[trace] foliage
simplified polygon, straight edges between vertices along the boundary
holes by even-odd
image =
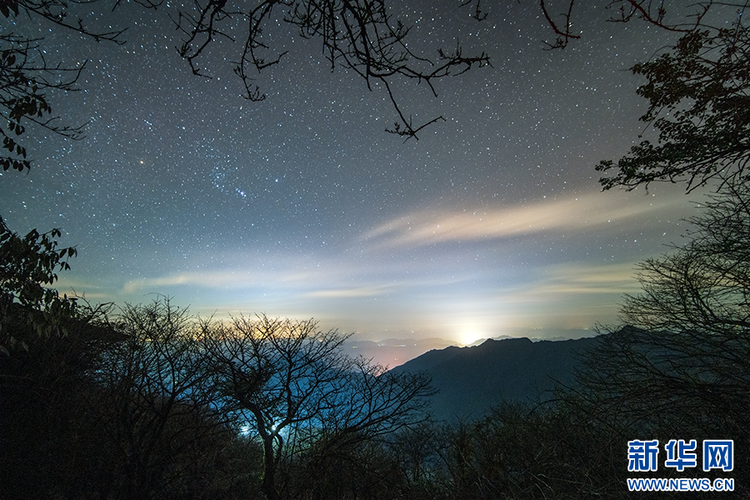
[[[62,235],[59,229],[54,229],[47,233],[40,234],[34,229],[23,237],[9,229],[2,218],[0,218],[0,354],[8,354],[10,349],[17,346],[24,346],[23,342],[18,340],[14,330],[23,326],[30,326],[40,335],[47,337],[64,333],[62,322],[75,316],[76,302],[75,298],[61,297],[56,290],[47,286],[54,284],[58,277],[56,272],[69,269],[68,259],[77,255],[74,247],[60,248],[56,239]]]
[[[102,395],[89,376],[96,369],[103,353],[117,337],[98,323],[107,308],[89,308],[86,304],[77,306],[74,314],[60,318],[54,325],[66,335],[40,336],[36,327],[45,322],[37,317],[38,311],[15,303],[3,318],[3,325],[18,343],[23,343],[24,349],[10,349],[0,360],[0,440],[3,450],[0,459],[0,497],[12,499],[63,497],[77,498],[106,473],[102,465],[108,461],[108,447],[103,447],[101,428],[89,403]]]
[[[60,229],[54,229],[48,233],[40,234],[34,229],[23,238],[8,228],[4,221],[0,218],[0,282],[3,286],[0,290],[3,303],[16,302],[26,307],[42,308],[50,305],[57,295],[55,290],[42,286],[52,284],[57,280],[57,270],[66,270],[70,268],[67,259],[76,255],[76,249],[72,247],[58,249],[58,242],[54,239],[61,236]]]
[[[92,386],[85,381],[84,374],[95,357],[95,350],[82,332],[76,329],[69,329],[68,336],[43,339],[30,331],[27,336],[17,330],[14,334],[24,339],[26,348],[0,358],[0,439],[3,451],[0,455],[0,467],[4,471],[0,478],[0,496],[6,499],[73,497],[76,486],[81,487],[101,474],[98,466],[104,450],[100,449],[99,428],[92,419],[86,403],[91,397]]]
[[[0,165],[4,171],[11,169],[22,171],[30,169],[31,165],[26,147],[21,143],[21,137],[26,131],[26,121],[30,122],[43,128],[73,138],[80,137],[82,129],[56,125],[45,92],[53,89],[67,91],[73,90],[76,81],[83,67],[66,70],[48,67],[44,61],[37,41],[4,33],[0,38],[0,114],[7,123],[7,128],[0,127],[0,135],[3,141],[2,148],[8,151],[0,159]],[[52,82],[47,79],[48,75],[64,72],[73,74],[67,81]]]
[[[644,0],[616,0],[623,22],[635,17],[685,34],[671,51],[633,69],[649,81],[638,90],[651,104],[643,119],[660,132],[658,145],[644,141],[618,162],[601,162],[599,170],[619,169],[615,176],[600,181],[607,188],[686,179],[691,188],[720,175],[724,185],[692,222],[691,242],[660,258],[647,260],[638,268],[643,294],[626,298],[622,320],[633,327],[606,329],[576,387],[548,406],[503,405],[481,420],[450,427],[431,424],[422,413],[431,387],[423,375],[396,375],[340,352],[346,335],[319,331],[316,322],[239,317],[230,324],[197,320],[163,298],[144,306],[126,306],[115,318],[83,307],[50,287],[77,251],[58,247],[59,230],[17,236],[0,220],[0,432],[0,497],[5,498],[275,498],[623,498],[624,444],[634,437],[732,438],[738,450],[748,449],[750,393],[750,266],[750,192],[744,170],[748,162],[748,32],[740,22],[732,29],[709,30],[699,24],[713,2],[702,2],[694,26],[667,25],[661,3]],[[425,82],[435,94],[435,81],[488,63],[487,55],[463,56],[460,47],[431,61],[407,49],[408,27],[392,20],[383,2],[262,2],[244,13],[231,10],[226,1],[196,3],[196,16],[183,11],[177,20],[186,37],[181,53],[199,75],[198,61],[215,39],[232,33],[224,28],[242,19],[247,32],[236,72],[245,83],[249,100],[264,98],[246,71],[278,64],[284,53],[273,55],[261,33],[279,13],[305,37],[320,41],[332,68],[341,64],[372,84],[383,84],[400,119],[390,131],[409,138],[440,117],[416,126],[403,112],[389,84],[396,78]],[[0,34],[0,111],[9,125],[0,129],[6,154],[0,161],[4,170],[29,170],[27,151],[21,140],[29,123],[76,138],[82,130],[55,126],[45,91],[73,90],[81,70],[47,66],[38,41]],[[101,40],[119,41],[120,31],[95,34],[67,15],[76,2],[14,0],[0,5],[5,18],[32,15]],[[554,23],[544,0],[542,10],[563,44],[573,37],[571,0],[562,24]],[[750,482],[748,457],[738,452],[735,478],[740,489]],[[477,1],[475,17],[483,17]]]
[[[241,438],[207,399],[212,393],[201,386],[203,362],[194,348],[193,326],[185,312],[163,301],[142,306],[128,307],[115,317],[100,316],[99,321],[71,323],[66,336],[43,339],[35,335],[28,335],[28,349],[0,359],[0,399],[4,407],[0,415],[0,437],[4,450],[0,462],[4,472],[0,478],[0,497],[11,499],[40,498],[158,498],[162,499],[236,498],[258,489],[255,471],[260,466],[260,449],[253,443]]]
[[[642,293],[626,297],[622,312],[623,327],[601,327],[596,346],[581,356],[585,363],[575,383],[560,391],[552,402],[541,405],[503,404],[478,421],[457,423],[431,432],[434,442],[419,440],[415,448],[417,461],[398,459],[403,471],[418,470],[434,488],[430,498],[511,498],[516,499],[627,498],[627,441],[635,439],[659,439],[663,444],[672,439],[732,439],[734,443],[734,499],[747,497],[748,459],[743,452],[750,444],[748,408],[750,404],[750,223],[750,182],[738,175],[724,180],[722,188],[700,207],[702,212],[688,220],[692,226],[688,241],[659,258],[648,259],[638,267]],[[691,468],[674,475],[674,470],[659,468],[658,477],[713,477],[713,473]],[[408,482],[401,487],[414,493],[426,491]],[[680,497],[685,494],[660,492],[658,498]],[[400,458],[406,442],[394,447]]]
[[[644,140],[632,148],[629,154],[617,161],[604,160],[596,168],[604,173],[614,170],[614,175],[599,180],[606,190],[618,185],[630,189],[656,181],[686,181],[689,189],[704,185],[717,175],[726,178],[742,175],[750,160],[750,30],[739,21],[731,29],[707,30],[695,30],[683,36],[671,50],[645,63],[634,65],[633,73],[645,76],[648,82],[638,88],[638,94],[650,101],[648,111],[640,118],[659,132],[657,144]]]
[[[364,439],[354,443],[338,442],[335,436],[324,435],[311,444],[311,446],[295,456],[287,474],[286,497],[293,498],[305,498],[325,500],[335,498],[377,499],[392,496],[398,496],[404,489],[398,464],[391,456],[389,448],[380,442]]]
[[[725,179],[735,175],[741,176],[750,159],[750,98],[747,93],[750,88],[750,34],[742,19],[747,3],[706,0],[686,6],[670,5],[658,0],[614,0],[609,3],[610,21],[623,23],[638,19],[664,30],[681,34],[677,43],[655,58],[632,68],[633,73],[645,76],[647,83],[639,87],[637,93],[649,101],[649,109],[640,119],[657,132],[656,143],[647,139],[632,147],[629,154],[616,161],[603,159],[595,169],[610,174],[599,181],[605,190],[620,186],[630,189],[656,181],[687,182],[688,191],[704,185],[717,176]],[[581,5],[573,0],[554,1],[541,0],[540,6],[546,20],[558,39],[548,44],[549,48],[565,48],[571,40],[580,39],[580,33],[573,28],[575,17],[574,7]],[[730,15],[736,20],[731,28],[715,27],[712,22]]]
[[[627,324],[654,331],[693,331],[707,335],[737,334],[750,328],[750,206],[750,183],[742,178],[724,184],[720,191],[701,206],[699,215],[688,219],[694,228],[688,234],[690,241],[683,245],[674,247],[672,252],[660,258],[647,259],[639,268],[638,278],[643,288],[643,293],[637,296],[627,296],[623,309],[623,319]]]

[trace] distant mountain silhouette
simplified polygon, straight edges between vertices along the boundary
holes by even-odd
[[[426,372],[432,377],[433,383],[438,392],[433,398],[433,410],[436,417],[447,420],[460,418],[473,419],[479,417],[504,400],[531,401],[548,398],[557,381],[564,384],[572,383],[574,371],[580,360],[575,354],[594,345],[595,338],[584,338],[575,340],[534,342],[527,338],[497,340],[489,339],[479,345],[459,348],[454,346],[439,350],[432,350],[393,369],[394,372]]]

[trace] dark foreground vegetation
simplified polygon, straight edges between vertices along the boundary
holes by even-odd
[[[586,353],[576,381],[537,404],[507,402],[474,421],[444,423],[429,417],[430,382],[424,375],[386,372],[364,360],[345,357],[339,347],[346,337],[335,331],[319,331],[315,322],[241,316],[228,323],[192,317],[167,299],[119,309],[89,306],[47,288],[72,251],[58,248],[53,234],[21,237],[2,225],[1,247],[0,358],[0,499],[53,498],[130,499],[162,498],[416,498],[627,498],[627,477],[719,477],[735,479],[735,491],[722,496],[744,498],[750,493],[750,335],[750,186],[737,179],[727,182],[694,221],[689,243],[640,266],[641,295],[626,298],[623,311],[624,328],[603,328],[596,347]],[[664,449],[658,472],[628,472],[628,440],[733,439],[734,469],[704,472],[700,466],[678,471],[663,466]]]

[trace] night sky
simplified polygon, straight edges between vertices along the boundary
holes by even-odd
[[[256,104],[241,98],[242,83],[230,72],[239,47],[222,42],[203,63],[213,79],[194,77],[175,49],[181,39],[168,17],[169,5],[153,13],[129,4],[94,21],[127,28],[125,46],[94,42],[31,20],[2,28],[45,38],[46,57],[71,65],[87,59],[78,93],[52,97],[53,111],[74,126],[88,121],[85,140],[75,141],[39,133],[31,151],[34,162],[31,173],[3,172],[0,181],[0,213],[14,231],[63,229],[63,246],[76,246],[79,253],[58,283],[60,292],[84,294],[92,302],[143,303],[163,294],[195,313],[220,317],[241,313],[319,319],[323,328],[336,328],[362,339],[441,337],[459,342],[506,334],[551,337],[615,321],[622,294],[637,292],[634,264],[679,242],[687,226],[680,219],[696,211],[683,186],[653,185],[647,190],[601,192],[594,166],[600,159],[614,159],[625,153],[645,129],[637,119],[647,104],[634,93],[641,80],[627,70],[677,37],[641,22],[606,24],[607,12],[588,7],[577,14],[575,27],[583,36],[562,51],[545,51],[542,40],[554,38],[535,2],[486,4],[488,18],[479,24],[453,2],[421,1],[402,11],[404,21],[415,25],[411,47],[433,56],[437,46],[454,47],[458,37],[466,53],[488,51],[493,66],[437,83],[438,99],[423,85],[395,85],[405,111],[424,122],[441,114],[448,120],[434,124],[407,142],[383,131],[397,119],[386,93],[340,68],[332,73],[318,42],[295,38],[293,29],[280,26],[268,36],[290,55],[257,78],[268,99]]]

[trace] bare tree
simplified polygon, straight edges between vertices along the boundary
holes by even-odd
[[[196,337],[199,332],[197,323],[185,309],[174,307],[168,299],[158,299],[149,304],[125,307],[110,325],[122,338],[105,353],[97,372],[97,381],[102,388],[101,401],[90,404],[101,413],[101,420],[116,451],[114,463],[109,464],[120,483],[112,488],[123,498],[164,498],[167,491],[177,491],[185,480],[193,480],[201,472],[215,473],[213,462],[224,446],[214,446],[215,442],[229,440],[233,432],[217,410],[214,398],[216,391],[210,386],[211,378],[206,376],[208,361],[200,350]]]
[[[269,45],[263,34],[280,20],[295,27],[302,38],[318,40],[333,71],[337,65],[352,70],[365,81],[368,89],[372,90],[372,82],[379,82],[384,86],[399,119],[388,132],[409,138],[418,138],[417,133],[425,127],[444,118],[439,116],[417,125],[404,111],[392,88],[392,83],[399,78],[425,84],[436,97],[435,82],[440,79],[460,75],[476,66],[481,67],[489,65],[489,57],[486,53],[465,55],[459,43],[453,50],[439,49],[435,58],[415,53],[409,48],[407,37],[411,28],[399,20],[393,19],[384,0],[264,0],[251,7],[227,0],[201,0],[193,11],[181,11],[175,22],[187,36],[178,51],[187,60],[195,74],[206,74],[198,63],[212,44],[221,39],[230,40],[240,39],[240,50],[234,70],[246,87],[246,98],[256,102],[266,97],[254,83],[250,70],[259,72],[280,62],[287,53]]]
[[[659,258],[649,259],[639,266],[637,277],[643,289],[639,295],[626,296],[621,321],[629,326],[604,328],[600,344],[590,355],[590,362],[581,379],[585,394],[596,409],[612,423],[645,431],[669,430],[702,434],[723,434],[739,443],[746,443],[747,409],[750,404],[750,237],[750,186],[745,179],[726,182],[722,189],[707,202],[700,215],[690,219],[696,229],[689,234],[690,241]]]
[[[202,345],[210,361],[225,411],[233,412],[246,422],[250,432],[261,441],[264,451],[263,492],[271,500],[280,498],[276,476],[282,459],[323,436],[343,436],[342,440],[364,440],[416,423],[425,404],[422,398],[432,393],[428,381],[424,376],[403,377],[380,373],[380,369],[347,356],[340,348],[347,337],[334,330],[319,331],[316,322],[275,319],[262,315],[254,318],[238,317],[229,325],[214,323],[204,325]]]

